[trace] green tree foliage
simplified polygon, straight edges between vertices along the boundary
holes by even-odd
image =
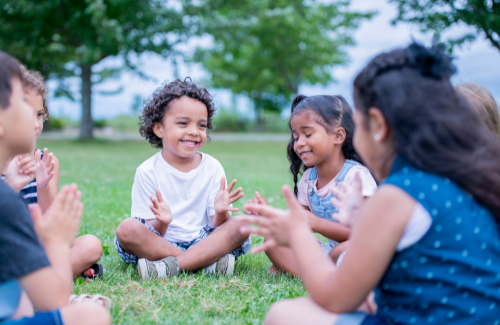
[[[333,81],[331,68],[336,65],[346,64],[348,58],[343,48],[354,43],[351,34],[359,25],[361,21],[371,17],[374,13],[357,13],[348,10],[349,1],[336,1],[330,4],[314,0],[305,1],[301,0],[204,0],[199,7],[190,8],[190,12],[200,15],[200,32],[211,35],[214,40],[214,46],[207,49],[199,49],[195,55],[195,60],[202,62],[212,75],[213,87],[230,89],[234,93],[248,95],[254,102],[258,118],[263,110],[272,111],[280,111],[290,100],[292,95],[296,94],[300,84],[326,84]]]
[[[130,60],[130,53],[139,54],[149,50],[167,56],[176,42],[182,41],[186,28],[183,24],[181,9],[168,6],[167,1],[152,0],[0,0],[0,49],[13,55],[30,68],[39,70],[46,76],[60,81],[56,94],[73,98],[73,94],[67,82],[68,77],[81,77],[81,95],[82,107],[81,138],[92,138],[91,94],[93,86],[110,77],[115,77],[125,68],[132,69],[136,68]],[[95,71],[94,65],[106,58],[120,55],[125,63],[122,66]]]
[[[454,45],[461,45],[466,42],[474,41],[478,35],[484,35],[496,49],[500,50],[500,0],[389,0],[396,3],[398,8],[398,16],[393,22],[394,24],[398,22],[407,22],[417,24],[421,27],[422,31],[436,31],[438,34],[451,27],[462,23],[474,27],[477,31],[474,33],[468,33],[458,38],[450,39],[449,43],[452,49]]]

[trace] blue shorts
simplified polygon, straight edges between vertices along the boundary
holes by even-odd
[[[33,317],[28,317],[15,320],[8,320],[1,322],[0,320],[0,325],[63,325],[62,319],[59,310],[54,310],[56,311],[40,312],[35,313]]]
[[[360,312],[354,312],[356,313],[340,314],[337,319],[333,325],[389,325],[384,321],[376,316]]]
[[[179,242],[181,243],[170,242],[171,244],[184,251],[185,251],[196,244],[209,235],[216,229],[211,227],[207,225],[199,231],[199,236],[193,240],[188,242]],[[127,263],[137,264],[138,259],[135,255],[125,252],[120,245],[116,236],[115,237],[114,242],[115,248],[118,254],[126,264]],[[243,244],[231,252],[230,253],[235,256],[235,260],[237,260],[239,256],[246,254],[250,250],[251,246],[251,240],[249,237]],[[147,220],[134,217],[136,219],[146,226],[150,231],[160,236],[160,234]]]

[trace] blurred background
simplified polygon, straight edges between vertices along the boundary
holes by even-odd
[[[39,70],[45,75],[50,92],[48,104],[51,117],[42,136],[48,137],[109,137],[138,138],[138,119],[144,102],[162,83],[188,77],[208,87],[218,107],[215,134],[233,132],[286,133],[290,102],[296,94],[341,94],[352,104],[352,80],[369,59],[381,52],[408,45],[413,39],[430,46],[435,35],[454,58],[459,71],[453,78],[454,83],[476,83],[487,88],[500,103],[500,1],[382,0],[321,1],[317,0],[241,0],[237,1],[217,0],[169,1],[163,0],[0,0],[0,49],[14,55],[29,68]]]

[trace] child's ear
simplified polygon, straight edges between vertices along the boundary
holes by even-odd
[[[338,144],[343,144],[346,138],[346,132],[344,128],[342,127],[338,127],[335,131],[335,143]]]
[[[153,126],[153,131],[158,138],[162,139],[163,137],[163,125],[162,127],[161,123],[155,123]]]

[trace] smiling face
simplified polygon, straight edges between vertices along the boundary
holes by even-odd
[[[166,153],[182,159],[191,158],[195,156],[198,150],[202,148],[206,141],[207,135],[207,129],[208,113],[205,104],[196,99],[184,96],[171,102],[167,113],[166,113],[162,123],[155,124],[153,130],[156,135],[162,139],[163,148]]]
[[[341,126],[332,127],[332,132],[328,132],[324,127],[316,121],[320,118],[311,110],[303,110],[293,115],[290,121],[292,131],[292,135],[294,139],[294,151],[306,166],[317,166],[324,162],[330,161],[332,155],[338,155],[341,150],[342,144],[345,139],[345,131]]]
[[[39,136],[43,129],[43,121],[44,123],[43,115],[44,111],[43,104],[43,100],[42,96],[35,91],[31,90],[26,90],[24,95],[26,103],[28,103],[33,109],[33,113],[35,117],[34,131],[35,133],[35,141]]]

